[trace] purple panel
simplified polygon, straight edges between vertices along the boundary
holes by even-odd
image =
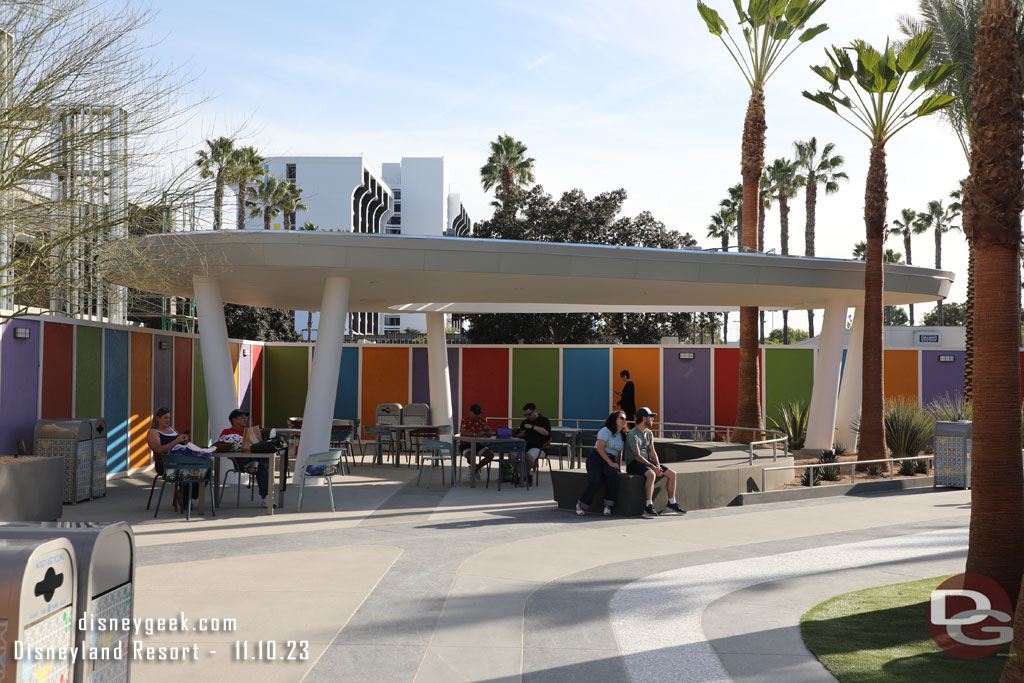
[[[694,348],[678,347],[664,349],[663,404],[663,415],[659,416],[661,424],[672,423],[711,424],[711,350],[706,348]],[[679,355],[684,352],[694,354],[694,359],[680,359]]]
[[[927,350],[922,352],[921,364],[922,402],[926,404],[947,394],[952,397],[963,394],[963,389],[965,358],[965,351],[937,351]],[[939,356],[953,357],[953,362],[939,362]]]
[[[426,348],[412,348],[412,398],[413,402],[429,404],[429,372]],[[455,348],[448,348],[448,359],[454,420],[458,421],[459,396],[458,392],[459,382],[459,350]]]
[[[0,342],[0,426],[0,454],[14,453],[16,440],[23,439],[31,453],[33,446],[33,432],[37,414],[39,393],[40,337],[40,325],[36,320],[16,320],[0,326],[2,338]],[[15,339],[13,330],[18,327],[29,328],[30,335],[29,339]]]
[[[250,411],[252,386],[251,385],[252,371],[251,367],[252,351],[251,345],[243,344],[241,348],[239,360],[239,404],[241,408],[246,411]]]
[[[173,394],[174,376],[174,365],[173,361],[174,347],[173,338],[165,335],[154,335],[153,352],[153,402],[154,410],[162,406],[172,410],[174,406]],[[167,348],[160,347],[165,344]]]

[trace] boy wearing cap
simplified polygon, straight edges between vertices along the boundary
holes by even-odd
[[[218,438],[219,442],[231,444],[231,451],[236,452],[241,451],[244,440],[244,433],[250,413],[236,409],[231,411],[229,418],[232,427],[222,430]],[[238,472],[250,471],[253,463],[256,468],[255,473],[260,494],[264,505],[266,504],[266,497],[268,493],[269,477],[268,460],[260,458],[233,458]]]
[[[669,501],[667,508],[679,514],[686,514],[678,504],[675,497],[676,489],[676,473],[660,463],[654,445],[651,427],[653,420],[657,415],[646,406],[636,411],[636,427],[628,433],[624,452],[627,473],[645,476],[645,513],[656,517],[658,513],[653,506],[653,492],[656,478],[662,476],[667,477],[667,490]]]

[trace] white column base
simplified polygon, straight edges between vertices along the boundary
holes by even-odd
[[[846,318],[848,307],[844,300],[830,300],[826,304],[819,342],[818,356],[814,369],[814,382],[809,414],[805,448],[814,451],[831,450],[836,439],[836,419],[840,378],[842,367],[842,355]]]
[[[219,281],[213,278],[195,277],[194,282],[198,327],[210,426],[210,440],[215,442],[223,429],[230,427],[229,413],[239,407],[227,333],[223,301]]]
[[[452,425],[454,432],[452,403],[444,318],[444,313],[427,313],[428,361],[430,396],[431,423],[437,425]]]
[[[845,366],[843,372],[836,417],[836,441],[848,451],[855,450],[857,442],[857,432],[852,425],[859,416],[862,398],[863,334],[863,308],[857,307],[854,314],[853,324],[850,333]]]

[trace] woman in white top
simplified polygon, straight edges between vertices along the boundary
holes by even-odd
[[[598,433],[595,447],[588,456],[586,464],[588,475],[588,482],[580,497],[576,510],[576,515],[583,516],[591,507],[594,495],[603,483],[605,495],[603,512],[605,516],[611,516],[611,510],[615,503],[620,467],[621,453],[623,449],[626,426],[626,415],[624,411],[618,410],[611,413]]]

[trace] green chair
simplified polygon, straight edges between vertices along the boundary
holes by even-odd
[[[298,504],[298,511],[301,512],[305,480],[309,478],[323,478],[327,480],[331,504],[332,513],[336,512],[333,491],[332,477],[340,473],[342,467],[341,462],[342,454],[340,450],[332,450],[326,452],[310,454],[301,473],[297,472],[300,477],[300,488]]]
[[[164,490],[167,483],[183,485],[182,495],[186,497],[186,519],[190,520],[192,493],[193,484],[212,484],[213,459],[204,457],[170,453],[164,453],[163,458],[164,472],[161,476],[163,480],[153,518],[157,517]],[[212,516],[216,515],[215,496],[211,485],[210,490],[210,501]],[[184,492],[184,484],[188,484],[188,491]]]
[[[421,438],[418,442],[418,451],[421,456],[417,485],[419,485],[424,464],[429,463],[430,469],[428,476],[428,489],[430,488],[435,463],[440,463],[441,469],[442,484],[445,485],[444,471],[446,459],[452,459],[452,485],[454,486],[456,473],[455,472],[456,460],[452,443],[448,441],[442,441],[437,439]]]
[[[351,468],[349,460],[354,461],[354,453],[352,449],[352,442],[354,431],[352,427],[348,425],[335,426],[332,431],[329,446],[330,450],[337,450],[341,451],[342,462],[344,467],[344,474],[351,474]]]
[[[375,456],[378,463],[383,464],[384,452],[384,447],[386,443],[389,456],[394,450],[395,443],[391,430],[385,427],[367,427],[363,429],[367,434],[375,439]],[[396,454],[396,464],[398,457]]]

